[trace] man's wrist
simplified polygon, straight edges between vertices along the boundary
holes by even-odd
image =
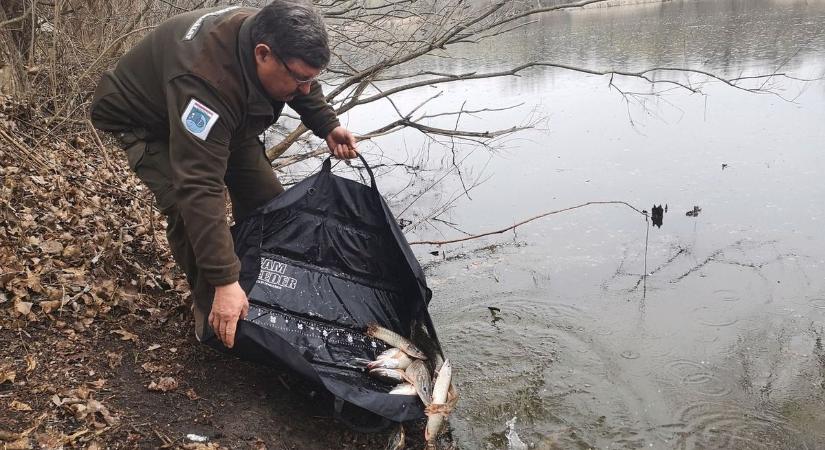
[[[233,289],[234,288],[240,284],[236,281],[230,283],[214,287],[216,291],[220,291]]]

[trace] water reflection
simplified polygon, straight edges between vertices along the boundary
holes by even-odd
[[[794,1],[752,0],[716,1],[712,0],[686,1],[673,1],[626,7],[568,11],[540,16],[520,33],[498,37],[481,45],[468,45],[451,51],[461,57],[455,61],[436,59],[430,63],[440,69],[462,72],[478,70],[479,66],[491,68],[518,64],[527,61],[549,61],[592,68],[613,68],[633,71],[657,67],[688,67],[716,72],[730,77],[767,67],[779,67],[792,72],[814,61],[821,63],[819,56],[825,42],[825,3],[818,1]],[[552,75],[525,77],[523,88],[539,90],[553,82]]]
[[[652,225],[661,228],[662,224],[663,224],[664,214],[666,211],[666,205],[664,208],[660,205],[651,207],[651,219]]]
[[[607,207],[554,216],[486,241],[419,250],[435,294],[431,307],[442,342],[454,363],[461,400],[452,420],[453,436],[462,448],[506,448],[508,430],[533,448],[825,448],[825,352],[822,341],[825,312],[825,243],[821,237],[825,130],[825,83],[802,84],[787,79],[771,87],[799,95],[796,104],[711,86],[707,98],[677,92],[649,105],[655,111],[628,122],[627,108],[602,79],[553,70],[535,70],[518,77],[439,87],[446,93],[435,106],[454,107],[467,99],[474,107],[525,102],[550,116],[550,130],[532,134],[506,152],[475,160],[477,168],[489,163],[490,181],[454,203],[455,208],[440,217],[464,231],[475,232],[499,228],[542,211],[596,200],[621,199],[639,205],[669,205],[666,227],[654,228],[635,215]],[[572,12],[543,17],[522,34],[456,50],[465,61],[432,60],[427,67],[451,72],[507,67],[524,60],[548,59],[590,67],[636,70],[653,66],[690,66],[736,76],[780,68],[802,76],[820,76],[825,67],[825,2],[767,1],[673,1],[662,4]],[[467,123],[488,129],[517,120],[518,110],[490,118],[469,118]],[[458,232],[453,229],[416,227],[410,238],[443,238]],[[426,198],[402,214],[411,223],[424,223]],[[460,185],[438,186],[431,199],[460,197]],[[386,140],[383,147],[414,146],[415,138],[405,133],[403,141]],[[398,103],[419,104],[422,94],[410,94]],[[408,190],[399,188],[394,199],[403,199]]]

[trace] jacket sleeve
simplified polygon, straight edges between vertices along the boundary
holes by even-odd
[[[197,78],[190,76],[182,76],[171,80],[167,86],[167,105],[169,120],[169,152],[173,186],[179,210],[184,222],[198,268],[206,281],[215,287],[238,281],[240,263],[234,252],[234,247],[226,217],[226,202],[224,178],[230,153],[229,144],[232,132],[237,127],[238,119],[209,85]]]
[[[293,100],[288,103],[291,108],[299,114],[304,125],[311,129],[316,136],[324,138],[335,128],[340,124],[334,111],[330,105],[325,100],[320,83],[313,81],[309,93],[304,96],[296,96]]]

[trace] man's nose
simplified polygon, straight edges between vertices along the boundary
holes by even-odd
[[[302,95],[306,95],[309,93],[310,89],[310,83],[302,83],[298,85],[298,90]]]

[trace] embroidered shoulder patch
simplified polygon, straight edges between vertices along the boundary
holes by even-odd
[[[194,98],[190,100],[182,115],[181,119],[187,131],[202,140],[206,140],[212,127],[219,118],[218,114]]]

